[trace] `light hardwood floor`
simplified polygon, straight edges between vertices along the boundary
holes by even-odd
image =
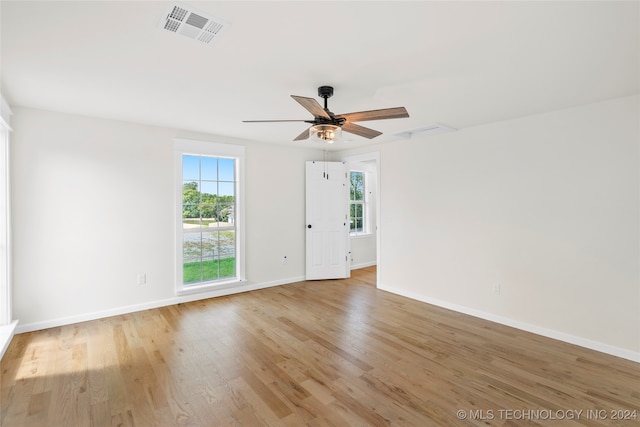
[[[350,280],[304,282],[17,335],[1,362],[1,426],[41,426],[306,426],[454,426],[459,425],[534,426],[625,426],[640,425],[640,364],[566,344],[380,291],[375,288],[375,267],[354,271]]]

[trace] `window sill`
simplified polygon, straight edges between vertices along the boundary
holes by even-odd
[[[350,234],[350,238],[353,239],[357,239],[370,238],[375,236],[375,234],[373,233],[362,233],[360,234],[356,234],[354,235]]]
[[[246,281],[242,279],[233,278],[233,279],[226,281],[220,281],[212,282],[196,285],[189,285],[176,290],[176,295],[179,296],[189,295],[207,292],[217,290],[221,290],[238,286]]]
[[[6,325],[0,326],[0,359],[2,358],[8,347],[15,333],[15,329],[17,325],[18,321],[14,319],[14,321]]]

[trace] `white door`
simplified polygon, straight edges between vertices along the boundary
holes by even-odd
[[[348,168],[347,164],[342,162],[307,161],[306,167],[306,280],[343,278],[350,277],[350,272],[348,259],[349,243],[349,191]]]

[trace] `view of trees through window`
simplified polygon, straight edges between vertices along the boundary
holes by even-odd
[[[366,229],[365,222],[365,187],[364,172],[351,171],[350,176],[350,234],[359,234],[364,233]]]
[[[185,285],[232,278],[236,276],[236,240],[235,205],[236,199],[235,160],[231,158],[223,158],[193,155],[182,155],[182,189],[183,281]]]

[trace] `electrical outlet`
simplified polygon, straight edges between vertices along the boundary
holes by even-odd
[[[493,286],[493,293],[497,295],[499,295],[501,293],[501,289],[500,284],[496,283],[494,283]]]
[[[140,273],[142,274],[138,274],[137,279],[137,284],[141,286],[146,284],[146,273]]]

